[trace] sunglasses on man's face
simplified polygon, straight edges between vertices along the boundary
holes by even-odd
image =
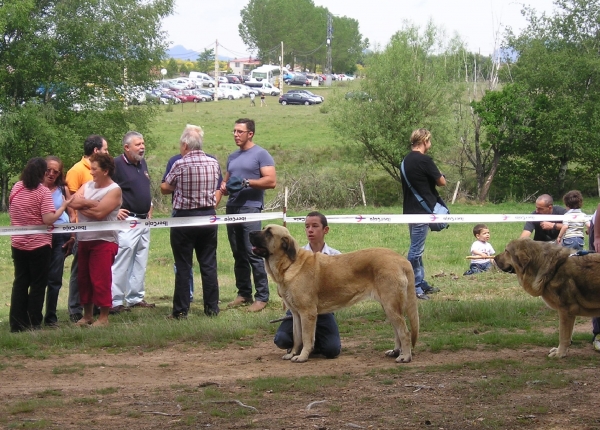
[[[61,172],[54,169],[47,169],[45,173],[47,174],[45,175],[55,174],[53,175],[57,175]]]

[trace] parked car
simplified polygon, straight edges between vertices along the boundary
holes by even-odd
[[[355,80],[353,76],[343,74],[339,74],[338,76],[338,80],[343,81]]]
[[[279,99],[279,103],[283,105],[291,104],[306,105],[311,105],[317,103],[315,99],[310,97],[306,94],[300,93],[286,93],[281,95]]]
[[[367,93],[363,91],[355,91],[353,92],[349,92],[345,94],[345,99],[348,100],[372,101],[372,97]]]
[[[213,93],[207,90],[201,89],[195,89],[197,90],[193,90],[193,92],[199,99],[199,101],[213,101]]]
[[[223,76],[219,76],[218,79],[219,84],[224,83],[229,83],[228,79],[226,78],[228,77]]]
[[[262,93],[266,95],[270,95],[275,96],[281,94],[281,90],[268,82],[264,81],[250,81],[246,82],[246,86],[251,87],[257,89]]]
[[[162,93],[161,97],[167,99],[167,102],[176,104],[181,103],[181,100],[174,95],[175,94],[173,91],[167,90],[163,90]]]
[[[299,74],[295,74],[291,80],[289,80],[288,85],[292,85],[309,86],[310,84],[310,80],[305,76],[307,75]]]
[[[235,87],[239,89],[244,97],[249,97],[250,93],[250,88],[244,85],[240,84],[231,84]]]
[[[321,103],[324,101],[324,97],[321,96],[313,93],[311,91],[303,89],[292,89],[287,92],[287,94],[294,93],[300,93],[305,94],[315,99],[317,103]]]
[[[229,83],[233,84],[237,84],[241,83],[240,79],[237,76],[233,75],[227,75],[225,76],[228,82]]]
[[[189,78],[194,80],[198,87],[198,83],[201,86],[206,87],[213,88],[216,84],[215,80],[212,77],[205,73],[199,72],[190,72],[189,74]]]

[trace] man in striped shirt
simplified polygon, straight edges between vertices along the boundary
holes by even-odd
[[[215,215],[216,198],[215,194],[221,174],[219,163],[216,159],[207,156],[202,149],[203,141],[203,133],[200,127],[187,125],[180,139],[180,150],[182,158],[175,163],[161,185],[161,194],[173,194],[173,217],[186,217]],[[203,291],[204,313],[209,316],[216,316],[219,312],[218,302],[219,298],[219,291],[217,275],[217,224],[207,226],[173,227],[170,232],[170,239],[176,270],[172,313],[169,317],[175,319],[186,319],[190,306],[190,292],[189,285],[194,250],[200,267]]]

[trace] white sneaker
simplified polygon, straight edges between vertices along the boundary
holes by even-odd
[[[593,344],[594,350],[600,352],[600,334],[598,334],[594,337]]]

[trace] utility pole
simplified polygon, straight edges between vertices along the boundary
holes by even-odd
[[[215,55],[214,72],[215,86],[214,101],[217,102],[218,100],[219,77],[218,70],[219,72],[218,53],[218,39],[216,39],[215,46]]]
[[[327,26],[327,37],[326,41],[327,47],[327,55],[325,71],[327,77],[325,82],[327,86],[331,86],[332,82],[331,76],[332,70],[332,52],[331,43],[333,36],[332,15],[328,13]]]
[[[281,47],[280,66],[280,71],[279,84],[279,88],[282,95],[283,93],[283,69],[284,53],[283,40],[281,43]]]
[[[332,58],[331,43],[333,36],[332,15],[328,13],[327,30],[327,41],[326,39],[327,47],[326,73],[331,75],[332,71]]]

